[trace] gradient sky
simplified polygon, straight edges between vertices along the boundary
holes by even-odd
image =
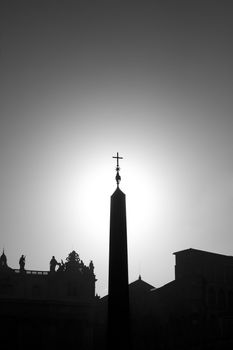
[[[87,265],[93,259],[97,278],[96,291],[102,296],[107,293],[110,196],[115,189],[115,162],[111,157],[118,152],[125,158],[121,161],[121,189],[126,193],[127,205],[129,266],[130,283],[141,275],[143,279],[157,288],[174,278],[174,260],[173,252],[191,247],[233,256],[233,69],[233,13],[231,1],[184,0],[142,1],[116,0],[100,1],[2,0],[0,7],[0,87],[1,91],[0,138],[0,249],[4,248],[11,267],[17,268],[20,255],[26,254],[26,269],[48,270],[51,256],[64,260],[72,249],[76,250]]]

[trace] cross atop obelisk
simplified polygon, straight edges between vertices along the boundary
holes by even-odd
[[[117,183],[117,187],[119,187],[119,184],[121,180],[121,176],[119,174],[120,169],[119,164],[119,159],[123,159],[123,157],[120,157],[118,152],[117,151],[117,156],[115,156],[111,157],[117,159],[117,163],[116,170],[117,173],[115,178]]]

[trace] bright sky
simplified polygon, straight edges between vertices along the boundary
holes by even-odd
[[[121,188],[126,195],[127,203],[129,270],[130,283],[141,275],[144,280],[157,287],[174,278],[174,259],[173,252],[191,247],[233,256],[233,106],[232,93],[233,83],[232,64],[233,14],[229,2],[200,0],[140,1],[120,0],[12,1],[1,1],[0,21],[1,39],[1,73],[0,165],[0,249],[5,249],[9,266],[17,268],[20,254],[26,254],[26,269],[48,270],[51,256],[64,260],[72,249],[76,250],[87,265],[93,259],[97,278],[96,291],[102,296],[107,293],[110,196],[115,189],[115,160],[111,157],[118,152],[125,158],[121,162]]]

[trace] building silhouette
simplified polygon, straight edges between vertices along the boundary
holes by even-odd
[[[131,345],[133,350],[152,349],[170,350],[187,349],[231,349],[233,345],[233,257],[194,249],[189,249],[175,252],[175,279],[163,286],[157,288],[147,283],[140,277],[129,285],[130,327],[131,335]],[[101,299],[95,296],[95,278],[92,262],[86,267],[76,253],[71,251],[64,264],[58,265],[54,271],[35,271],[24,269],[14,269],[8,266],[6,254],[3,252],[0,258],[0,323],[1,345],[6,349],[41,349],[52,349],[59,346],[74,346],[80,349],[107,349],[108,294]]]
[[[138,280],[129,284],[130,318],[132,349],[137,350],[149,349],[178,350],[182,349],[210,350],[231,349],[233,345],[233,257],[194,249],[189,249],[175,252],[175,279],[161,287],[157,288],[147,283],[139,276]],[[98,338],[99,346],[104,345],[104,339],[107,320],[107,306],[108,295],[99,300],[97,312]]]
[[[3,252],[0,258],[0,320],[1,344],[6,349],[52,349],[59,346],[70,346],[88,350],[93,348],[94,310],[96,300],[95,293],[95,282],[94,267],[91,261],[88,267],[81,261],[77,253],[73,251],[68,256],[65,263],[57,263],[54,256],[50,262],[50,271],[33,271],[25,269],[25,256],[20,256],[20,269],[14,269],[8,266],[6,254]]]

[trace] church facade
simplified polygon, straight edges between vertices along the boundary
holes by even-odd
[[[8,266],[6,254],[3,252],[0,258],[0,319],[1,343],[5,349],[51,349],[62,346],[88,350],[93,348],[94,310],[96,301],[95,292],[95,280],[94,267],[92,261],[87,267],[80,259],[77,253],[74,251],[68,255],[65,262],[57,263],[54,256],[50,262],[50,271],[33,271],[25,269],[25,256],[20,257],[20,269],[14,269]]]

